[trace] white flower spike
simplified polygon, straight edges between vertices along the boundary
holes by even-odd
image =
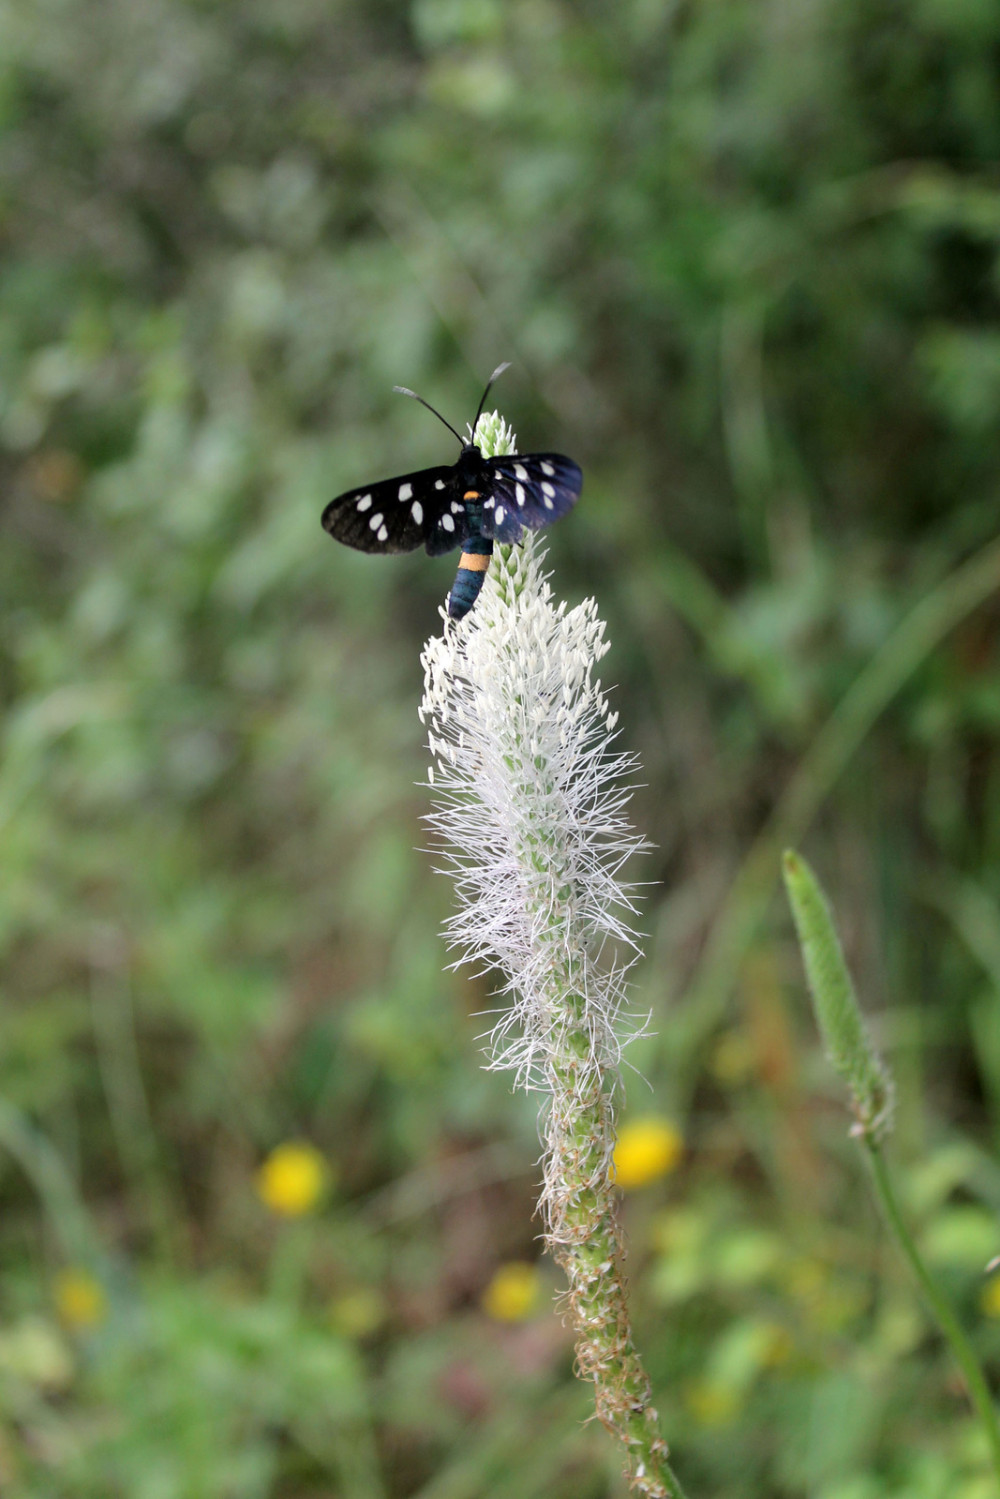
[[[618,879],[621,868],[644,845],[624,816],[628,795],[621,778],[635,768],[634,757],[614,751],[612,715],[594,668],[609,648],[592,598],[571,610],[555,604],[543,570],[544,546],[531,534],[521,550],[495,563],[473,615],[427,643],[422,659],[427,677],[422,712],[435,762],[436,809],[427,819],[442,841],[461,904],[446,933],[465,959],[501,968],[510,1000],[493,1032],[491,1067],[513,1067],[521,1085],[548,1086],[548,1070],[559,1054],[562,1039],[552,1032],[552,988],[573,987],[583,1007],[593,1044],[584,1066],[599,1071],[618,1066],[626,974],[636,955],[629,888]]]
[[[428,820],[443,845],[460,904],[446,931],[461,958],[502,972],[504,1003],[490,1037],[490,1067],[512,1069],[520,1085],[543,1091],[544,1178],[541,1201],[548,1247],[568,1275],[567,1307],[576,1331],[578,1372],[594,1383],[598,1418],[626,1445],[626,1472],[635,1491],[659,1499],[682,1499],[651,1404],[649,1383],[631,1341],[620,1260],[621,1244],[610,1178],[614,1136],[614,1107],[622,1045],[640,1030],[626,1011],[626,976],[637,955],[630,886],[620,881],[622,867],[645,846],[626,818],[628,791],[623,783],[636,761],[614,748],[616,721],[594,669],[609,648],[592,598],[573,609],[554,601],[544,569],[545,545],[529,532],[522,547],[498,549],[475,610],[459,623],[445,618],[444,634],[429,641],[424,649],[425,689],[421,712],[432,756],[435,803]],[[496,412],[479,419],[474,439],[485,457],[516,453],[513,433]]]

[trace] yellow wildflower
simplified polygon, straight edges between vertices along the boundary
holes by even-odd
[[[643,1186],[666,1175],[676,1167],[681,1157],[683,1146],[682,1137],[674,1125],[661,1116],[649,1116],[625,1124],[620,1131],[614,1153],[613,1176],[618,1186],[625,1190]]]
[[[793,1339],[787,1330],[779,1324],[771,1323],[763,1326],[764,1343],[761,1360],[764,1367],[777,1368],[786,1364],[791,1358],[795,1350]]]
[[[1000,1318],[1000,1275],[993,1275],[985,1284],[980,1294],[980,1307],[985,1316],[992,1318]]]
[[[734,1029],[724,1033],[717,1043],[710,1061],[711,1070],[718,1081],[725,1086],[735,1086],[748,1080],[755,1070],[756,1058],[752,1041],[744,1031]]]
[[[359,1287],[334,1298],[330,1304],[330,1318],[335,1330],[349,1337],[361,1338],[376,1330],[384,1321],[386,1310],[383,1299],[375,1289]]]
[[[56,1274],[53,1285],[53,1296],[58,1316],[65,1326],[73,1331],[84,1332],[92,1330],[105,1321],[107,1314],[107,1296],[101,1283],[88,1271],[78,1268],[67,1268]]]
[[[512,1261],[499,1267],[482,1295],[481,1304],[487,1315],[496,1321],[511,1322],[523,1321],[531,1316],[537,1305],[539,1298],[541,1280],[537,1267],[532,1263]]]
[[[272,1150],[256,1174],[256,1189],[259,1197],[270,1210],[279,1216],[296,1217],[309,1213],[315,1208],[330,1183],[331,1173],[326,1160],[316,1148],[307,1142],[292,1141],[283,1143]]]
[[[690,1382],[684,1390],[685,1404],[695,1419],[702,1425],[708,1427],[718,1427],[730,1424],[738,1414],[742,1403],[738,1392],[717,1379],[707,1378]]]

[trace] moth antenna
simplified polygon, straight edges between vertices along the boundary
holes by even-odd
[[[474,436],[479,417],[481,416],[486,399],[493,384],[504,371],[510,367],[510,362],[505,362],[496,368],[491,375],[488,381],[478,408],[475,420],[472,425],[472,431]]]
[[[404,387],[396,386],[392,388],[395,393],[399,393],[416,400],[435,415],[455,436],[464,447],[465,444],[463,438],[440,413],[421,397],[411,390]]]

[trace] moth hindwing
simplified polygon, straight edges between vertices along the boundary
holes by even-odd
[[[528,455],[505,455],[484,461],[484,489],[482,533],[506,544],[518,541],[523,528],[538,529],[567,513],[579,498],[582,488],[582,472],[577,464],[561,454],[545,453]]]

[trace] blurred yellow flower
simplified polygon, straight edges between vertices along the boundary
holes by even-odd
[[[272,1150],[256,1174],[256,1189],[259,1197],[270,1210],[279,1216],[290,1217],[302,1216],[315,1208],[332,1180],[330,1168],[321,1153],[308,1142],[293,1141],[283,1143]]]
[[[349,1337],[363,1337],[372,1332],[381,1325],[385,1318],[386,1310],[384,1300],[375,1289],[360,1287],[352,1291],[337,1296],[330,1303],[330,1318],[335,1330]]]
[[[83,1332],[92,1330],[104,1322],[107,1315],[107,1296],[101,1283],[88,1271],[76,1268],[68,1268],[61,1271],[55,1276],[53,1284],[53,1296],[57,1313],[64,1325],[71,1330]]]
[[[733,1086],[747,1081],[755,1071],[756,1057],[753,1043],[744,1031],[732,1029],[722,1034],[710,1059],[711,1070],[719,1082],[726,1086]]]
[[[794,1342],[788,1331],[778,1324],[766,1324],[762,1329],[764,1336],[764,1345],[762,1349],[762,1362],[765,1367],[774,1368],[781,1367],[789,1361],[794,1351]]]
[[[674,1125],[661,1116],[649,1116],[625,1124],[620,1130],[615,1148],[613,1162],[613,1178],[621,1189],[628,1190],[645,1185],[666,1175],[674,1169],[681,1158],[683,1147],[682,1137]]]
[[[684,1391],[684,1401],[693,1417],[701,1424],[708,1427],[717,1427],[729,1424],[738,1415],[742,1401],[738,1392],[717,1379],[708,1378],[691,1382]]]
[[[985,1316],[992,1318],[1000,1318],[1000,1275],[993,1275],[985,1284],[980,1294],[980,1307]]]
[[[531,1316],[538,1303],[541,1285],[541,1279],[537,1267],[532,1263],[512,1261],[499,1267],[482,1295],[481,1304],[486,1314],[494,1320],[508,1322],[522,1321]]]

